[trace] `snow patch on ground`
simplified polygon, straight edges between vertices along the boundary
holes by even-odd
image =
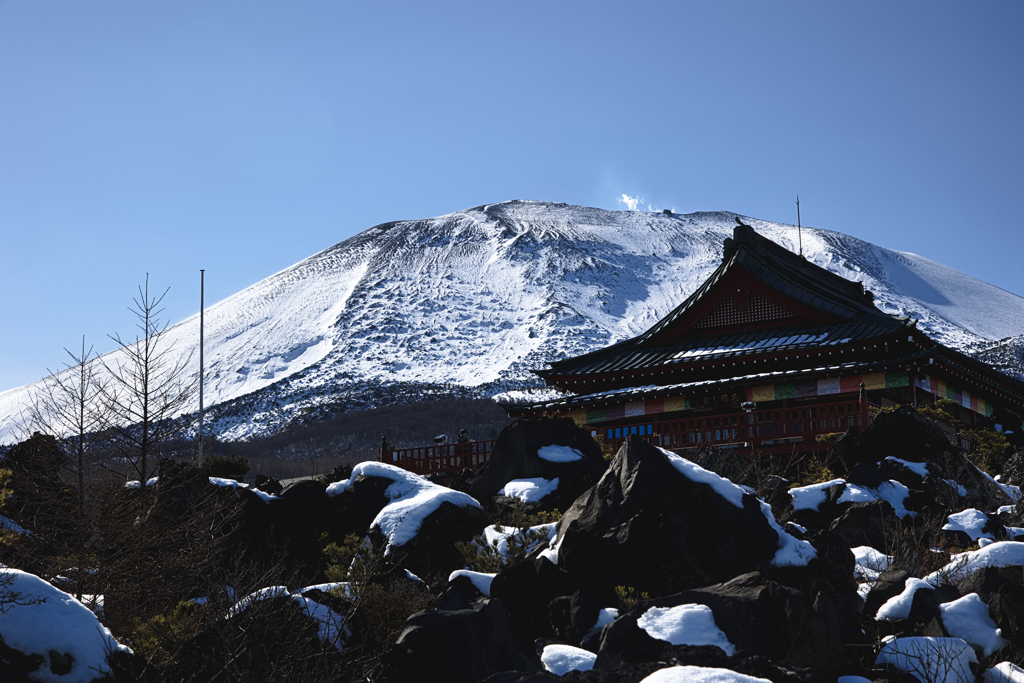
[[[881,484],[876,488],[863,487],[847,482],[846,487],[837,502],[840,504],[850,502],[867,502],[875,500],[883,500],[889,502],[894,509],[898,517],[902,519],[908,515],[914,517],[917,513],[908,511],[903,504],[909,495],[909,489],[899,482],[890,480]]]
[[[1024,683],[1024,670],[1018,666],[1009,662],[1002,662],[987,670],[983,679],[983,683]]]
[[[936,586],[946,582],[957,582],[969,576],[979,569],[987,567],[1018,566],[1024,566],[1024,543],[1012,541],[1004,541],[990,544],[978,550],[952,555],[950,563],[941,569],[925,577],[926,581],[932,585]]]
[[[735,648],[715,622],[713,612],[709,607],[699,604],[684,604],[675,607],[667,608],[651,607],[638,620],[638,625],[653,638],[668,642],[673,645],[713,645],[719,647],[730,657],[735,653]]]
[[[933,589],[932,585],[926,581],[915,578],[908,578],[905,583],[905,588],[900,594],[891,598],[880,607],[874,618],[878,621],[893,621],[905,619],[909,616],[914,594],[921,589]]]
[[[299,605],[307,616],[317,623],[318,633],[320,640],[332,645],[338,650],[342,651],[345,640],[351,636],[346,618],[328,607],[305,597],[302,593],[309,589],[292,592],[285,586],[274,586],[260,589],[240,599],[228,612],[225,618],[232,618],[243,612],[255,603],[268,599],[280,597],[289,598]]]
[[[824,502],[826,498],[826,489],[833,486],[845,484],[845,480],[841,479],[835,479],[828,481],[801,487],[796,487],[789,490],[794,510],[802,510],[807,509],[817,511],[820,504]]]
[[[685,666],[675,666],[659,670],[641,680],[641,683],[771,683],[766,679],[745,675],[726,669],[711,667]]]
[[[928,467],[926,462],[914,462],[901,459],[892,456],[888,456],[886,459],[896,462],[902,465],[919,476],[923,478],[927,476],[929,472]]]
[[[485,596],[489,596],[490,588],[492,582],[497,573],[486,573],[467,570],[456,570],[450,574],[448,581],[451,582],[461,576],[468,578],[477,590]]]
[[[347,490],[357,476],[371,476],[389,479],[393,482],[384,492],[390,501],[376,516],[371,526],[378,526],[388,540],[384,555],[389,555],[392,549],[405,544],[416,537],[424,519],[446,502],[462,507],[474,507],[482,509],[480,503],[467,494],[434,484],[420,476],[390,464],[372,461],[356,464],[349,479],[330,484],[327,488],[327,495],[333,497]]]
[[[578,450],[567,446],[549,445],[538,449],[537,454],[541,459],[549,462],[558,463],[574,462],[583,458],[583,454]]]
[[[1011,643],[1002,637],[1002,633],[990,616],[987,606],[977,593],[970,593],[957,600],[939,605],[943,625],[951,636],[960,638],[981,652],[982,658],[986,658]]]
[[[948,516],[948,521],[942,528],[943,530],[958,531],[962,531],[968,534],[973,542],[981,538],[995,539],[991,532],[984,532],[983,528],[989,521],[987,516],[982,512],[973,508],[969,508],[965,510]]]
[[[616,608],[604,608],[599,611],[597,619],[595,623],[587,632],[583,639],[585,641],[597,634],[602,629],[607,625],[613,622],[619,615],[619,610]]]
[[[945,683],[973,683],[975,678],[969,665],[978,663],[974,650],[959,638],[906,637],[890,639],[886,642],[876,659],[876,665],[889,664],[899,670],[913,675],[923,682],[938,681]]]
[[[248,490],[256,495],[265,502],[278,499],[276,495],[270,494],[251,487],[247,484],[236,480],[216,477],[209,477],[210,484],[217,486],[236,489],[240,488]]]
[[[541,656],[541,660],[546,670],[558,676],[562,676],[572,671],[588,671],[593,668],[597,655],[581,648],[560,644],[552,644],[544,647]]]
[[[871,582],[876,581],[880,573],[889,567],[892,561],[892,557],[888,556],[872,547],[868,546],[862,546],[851,549],[855,558],[855,578],[860,582],[866,581]]]
[[[527,552],[532,552],[540,543],[552,541],[556,534],[557,523],[549,523],[521,529],[513,527],[500,527],[493,525],[486,527],[483,533],[484,540],[487,545],[493,548],[507,561],[509,549],[508,544],[510,538],[515,537],[523,538],[530,533],[544,536],[544,540],[536,541],[527,548]]]
[[[85,683],[94,680],[99,673],[110,673],[107,663],[107,652],[132,652],[116,641],[109,630],[100,624],[93,612],[72,596],[61,591],[37,576],[16,569],[4,568],[0,570],[0,580],[11,582],[7,589],[21,595],[21,603],[41,600],[35,604],[9,604],[0,620],[0,637],[8,647],[28,655],[37,655],[43,658],[42,666],[31,676],[36,680],[58,683]],[[59,676],[52,673],[50,667],[52,654],[71,655],[71,671]]]
[[[546,496],[557,489],[559,482],[559,478],[549,480],[541,478],[510,480],[497,494],[519,499],[525,504],[540,502]]]

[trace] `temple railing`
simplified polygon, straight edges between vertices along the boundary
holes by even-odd
[[[382,451],[379,457],[380,461],[389,463],[420,475],[437,474],[451,474],[473,468],[489,459],[495,440],[483,440],[449,444],[387,450]]]
[[[631,433],[655,445],[672,450],[682,450],[730,447],[772,451],[781,446],[790,448],[795,444],[808,444],[800,448],[820,448],[817,439],[819,435],[844,432],[852,426],[862,429],[866,428],[863,406],[858,400],[765,410],[757,410],[711,415],[688,414],[679,418],[655,422],[639,420],[635,423],[595,429],[607,450],[616,451]]]

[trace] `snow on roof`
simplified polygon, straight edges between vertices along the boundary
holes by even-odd
[[[141,488],[140,480],[130,480],[125,483],[125,488],[137,489]],[[152,477],[146,481],[146,488],[156,485],[159,481],[159,477]]]
[[[722,345],[685,350],[674,354],[668,362],[693,357],[700,357],[728,353],[734,353],[753,350],[758,350],[783,346],[788,346],[808,344],[817,344],[825,341],[830,333],[826,332],[818,335],[802,334],[762,339],[749,343]],[[836,345],[848,343],[850,338],[830,340],[829,345]]]
[[[958,513],[948,515],[948,521],[942,528],[943,530],[956,531],[962,531],[968,534],[973,542],[983,537],[991,539],[995,536],[990,532],[984,532],[983,528],[989,521],[988,517],[982,512],[973,508],[969,508]]]
[[[745,675],[726,669],[711,667],[688,666],[674,666],[659,670],[642,679],[639,683],[771,683],[766,679]]]
[[[520,479],[509,481],[503,488],[499,490],[497,494],[519,499],[522,503],[536,503],[557,489],[559,482],[559,478],[549,480],[542,478],[532,478],[528,479]]]
[[[132,652],[116,641],[109,630],[102,625],[90,609],[70,595],[61,591],[35,575],[15,569],[3,568],[0,572],[0,577],[11,582],[7,589],[21,595],[24,600],[5,605],[6,612],[0,620],[0,637],[8,647],[28,655],[38,655],[44,662],[32,676],[37,680],[65,683],[85,683],[94,680],[98,674],[110,672],[107,662],[107,652]],[[71,670],[63,675],[51,674],[50,662],[51,654],[71,654]],[[25,605],[33,600],[43,601]]]
[[[990,616],[988,608],[977,593],[971,593],[956,600],[939,605],[943,626],[951,636],[960,638],[980,652],[983,658],[986,658],[1011,643],[1002,637],[1002,633]]]
[[[558,676],[562,676],[572,671],[588,671],[593,668],[597,655],[581,648],[560,644],[552,644],[544,647],[541,656],[541,660],[546,670]]]
[[[360,475],[386,478],[393,482],[384,493],[391,500],[377,515],[370,526],[378,526],[389,541],[384,554],[389,555],[393,548],[404,544],[416,537],[424,519],[446,502],[462,507],[474,507],[482,509],[480,503],[467,494],[434,484],[420,476],[390,464],[372,461],[356,464],[349,479],[331,484],[326,488],[327,495],[334,497],[349,489],[355,478]]]
[[[713,645],[722,649],[728,657],[735,653],[735,647],[717,625],[712,610],[704,604],[685,604],[668,608],[651,607],[638,620],[638,626],[645,631],[653,638],[667,642],[673,645]]]
[[[979,569],[986,567],[1019,566],[1024,566],[1024,543],[1012,541],[1004,541],[991,544],[977,550],[953,555],[949,564],[924,578],[932,585],[939,585],[943,583],[959,581],[969,576]]]
[[[581,459],[585,456],[578,450],[570,447],[557,445],[549,445],[538,449],[537,456],[546,461],[557,463],[573,462]]]
[[[880,607],[875,617],[876,621],[893,621],[907,619],[912,605],[914,593],[921,589],[933,589],[934,587],[926,581],[916,578],[908,578],[905,583],[905,588],[900,594],[891,598]]]
[[[959,638],[907,637],[890,639],[886,642],[876,659],[876,665],[888,664],[901,671],[912,674],[921,681],[942,681],[946,683],[973,683],[975,677],[971,671],[970,664],[977,664],[978,660],[973,649]]]
[[[718,494],[735,506],[742,509],[744,495],[749,495],[739,486],[727,479],[705,469],[694,463],[664,449],[658,448],[678,472],[692,481],[709,485]],[[778,549],[772,561],[774,566],[803,566],[816,557],[816,551],[809,542],[797,539],[783,529],[776,520],[770,506],[759,499],[760,508],[768,523],[779,534]]]
[[[274,586],[260,589],[240,599],[228,612],[225,618],[230,618],[242,613],[254,603],[277,597],[286,597],[297,603],[308,617],[317,623],[319,639],[332,645],[338,650],[342,651],[345,640],[351,636],[346,617],[339,614],[327,606],[305,597],[303,593],[313,587],[298,591],[292,592],[284,586]]]
[[[489,596],[490,588],[492,581],[497,574],[472,571],[463,569],[452,572],[449,577],[449,582],[454,581],[457,577],[463,576],[469,579],[476,589],[486,596]]]

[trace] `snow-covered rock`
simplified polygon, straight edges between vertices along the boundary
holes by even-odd
[[[131,653],[130,649],[116,641],[109,630],[102,625],[91,610],[73,597],[59,590],[37,576],[16,569],[0,568],[0,600],[4,600],[4,613],[0,615],[0,636],[5,646],[25,656],[26,667],[21,672],[33,680],[57,683],[86,683],[103,678],[112,671],[108,658],[113,653]],[[17,600],[7,602],[16,595]]]

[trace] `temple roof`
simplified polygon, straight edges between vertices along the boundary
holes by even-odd
[[[861,283],[850,281],[812,263],[764,237],[738,219],[733,238],[725,240],[722,264],[689,298],[643,334],[603,349],[550,364],[550,369],[537,371],[540,376],[578,376],[681,367],[690,362],[749,355],[820,348],[881,338],[916,325],[909,318],[893,316],[878,309]]]

